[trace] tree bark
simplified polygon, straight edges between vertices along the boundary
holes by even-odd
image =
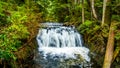
[[[97,19],[97,16],[96,11],[94,5],[94,0],[90,0],[91,2],[92,13],[94,18]]]
[[[103,8],[102,19],[102,27],[104,25],[105,17],[105,16],[106,4],[107,0],[104,0],[103,3]]]
[[[101,24],[103,27],[104,23],[105,23],[109,25],[110,25],[111,19],[111,8],[110,3],[111,5],[111,0],[104,0],[103,4],[103,8],[102,19],[102,24]]]
[[[82,23],[84,23],[84,0],[82,0]]]
[[[110,27],[108,40],[106,50],[104,61],[103,68],[110,68],[110,67],[112,63],[113,56],[114,46],[114,27],[113,29],[114,25],[114,22],[113,24],[112,22]]]

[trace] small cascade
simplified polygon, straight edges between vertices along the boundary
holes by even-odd
[[[36,57],[35,55],[35,62],[40,65],[38,68],[41,66],[43,68],[76,68],[76,66],[78,66],[77,68],[81,68],[89,66],[90,58],[88,55],[89,53],[89,49],[83,46],[83,43],[81,35],[77,32],[78,31],[74,29],[76,28],[72,26],[73,27],[68,27],[61,25],[63,24],[51,23],[46,23],[43,25],[48,25],[44,28],[43,26],[43,28],[39,30],[39,32],[37,36],[37,41],[39,46],[38,49],[38,53]]]

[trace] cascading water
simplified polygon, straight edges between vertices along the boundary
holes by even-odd
[[[48,25],[44,28],[40,29],[38,34],[37,37],[37,41],[39,46],[38,49],[38,53],[36,57],[35,55],[35,62],[39,65],[41,65],[36,67],[37,68],[65,68],[84,68],[82,67],[90,68],[89,64],[90,60],[90,57],[88,56],[89,50],[88,48],[83,47],[81,36],[74,27],[68,27],[61,25],[63,24],[51,23],[46,23],[43,25]]]

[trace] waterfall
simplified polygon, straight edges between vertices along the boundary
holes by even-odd
[[[76,27],[71,26],[67,27],[62,24],[54,23],[45,23],[43,24],[48,26],[41,28],[43,29],[39,29],[39,31],[36,40],[37,38],[38,46],[38,52],[39,54],[36,59],[35,57],[36,62],[39,62],[43,68],[69,68],[70,65],[78,65],[79,68],[85,67],[85,63],[91,62],[90,61],[90,57],[88,56],[89,52],[89,49],[83,46],[82,36],[81,36],[75,28]],[[67,60],[74,60],[78,61],[80,58],[79,64],[77,64],[78,62],[73,63],[65,62]],[[59,65],[62,64],[61,66]],[[66,66],[67,65],[69,66]]]

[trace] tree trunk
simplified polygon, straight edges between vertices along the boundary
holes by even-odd
[[[110,27],[108,40],[106,50],[104,61],[103,68],[110,68],[110,67],[112,63],[113,56],[114,46],[114,22],[113,24],[112,22]]]
[[[82,0],[82,23],[84,23],[84,0]]]
[[[94,18],[97,19],[97,16],[94,5],[94,0],[90,0],[91,2],[92,13]]]
[[[105,16],[106,4],[107,0],[104,0],[103,3],[103,8],[102,19],[102,27],[104,25],[105,17]]]
[[[107,24],[110,25],[111,19],[111,8],[110,3],[111,5],[111,0],[104,0],[103,5],[103,9],[102,22],[102,26],[103,26],[105,22]]]

